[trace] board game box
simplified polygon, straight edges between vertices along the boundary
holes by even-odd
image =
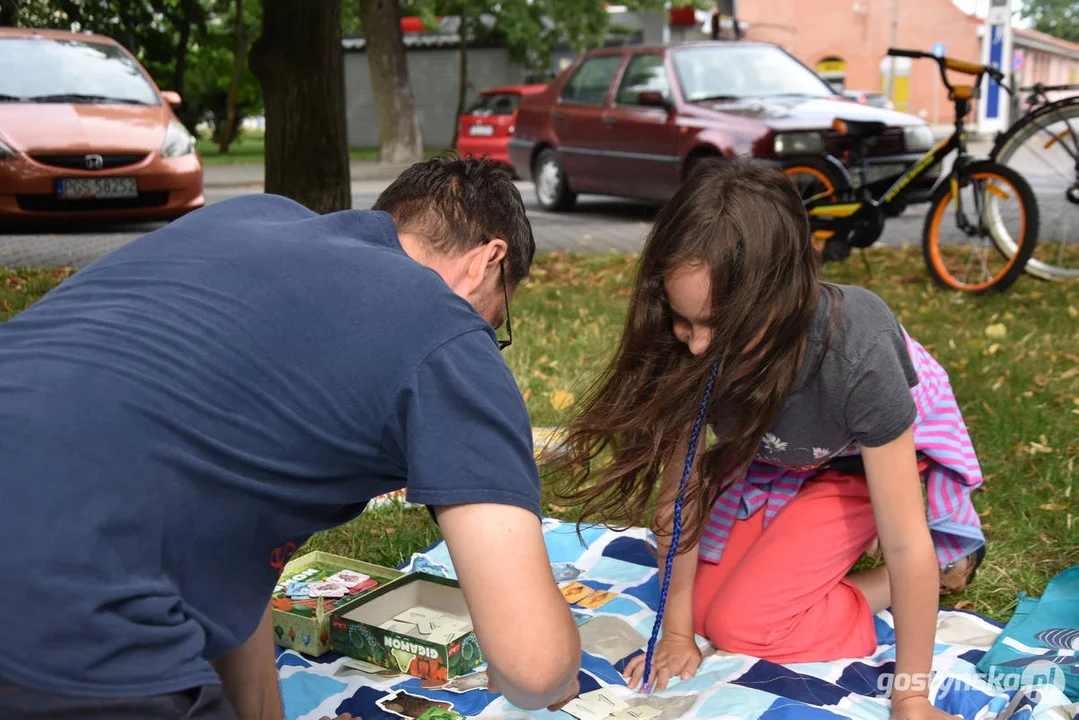
[[[315,551],[293,559],[286,565],[272,596],[275,641],[278,645],[314,657],[324,654],[330,650],[329,642],[331,613],[337,608],[367,594],[402,576],[401,571],[319,551]]]
[[[484,662],[459,585],[456,581],[423,573],[411,573],[336,608],[332,613],[330,644],[334,652],[423,679],[447,681],[470,671]]]

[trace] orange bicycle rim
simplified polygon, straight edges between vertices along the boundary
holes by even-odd
[[[825,189],[825,194],[830,195],[834,200],[835,194],[834,186],[828,177],[823,173],[815,168],[807,166],[793,166],[783,171],[789,176],[793,176],[800,173],[805,173],[812,176],[823,184]],[[834,232],[825,230],[817,230],[813,232],[813,246],[819,252],[823,252],[828,239],[834,236]]]
[[[978,284],[968,284],[957,281],[946,268],[941,254],[939,230],[946,211],[957,196],[958,183],[953,183],[948,197],[944,198],[936,207],[931,224],[929,236],[929,249],[931,258],[938,276],[951,287],[957,290],[975,292],[986,289],[994,284],[1011,269],[1019,255],[1018,249],[999,272],[992,277]],[[1021,198],[1017,189],[1005,178],[994,173],[978,173],[973,176],[974,180],[986,180],[1005,185],[1010,188],[1017,198]],[[1020,243],[1026,243],[1027,210],[1020,200],[1021,218]],[[989,191],[999,196],[1002,191],[990,187]]]

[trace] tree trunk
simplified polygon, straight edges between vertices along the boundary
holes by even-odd
[[[423,160],[423,140],[407,69],[404,44],[400,24],[400,4],[394,0],[359,0],[361,17],[377,115],[380,150],[380,161],[388,163],[412,163]]]
[[[460,36],[459,57],[459,82],[457,106],[454,118],[453,135],[453,148],[457,150],[457,143],[460,120],[465,108],[468,84],[468,20],[464,3],[461,5],[459,32]]]
[[[235,37],[234,56],[234,67],[226,103],[225,121],[219,131],[218,140],[220,154],[227,154],[230,146],[234,139],[234,131],[236,123],[236,108],[240,82],[245,64],[246,44],[244,33],[244,21],[243,0],[235,0],[235,7],[236,17],[234,33]]]
[[[264,95],[266,123],[264,192],[287,196],[321,214],[351,207],[349,162],[344,102],[344,73],[341,40],[341,0],[263,0],[262,33],[250,51],[250,66],[260,83]]]
[[[179,40],[177,48],[176,63],[174,73],[172,90],[183,96],[187,64],[188,46],[190,41],[192,26],[192,20],[189,14],[185,9],[179,24]]]
[[[17,0],[0,0],[0,26],[14,26],[16,23],[18,12]]]

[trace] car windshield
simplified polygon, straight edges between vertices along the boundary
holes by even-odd
[[[78,40],[65,40],[42,38],[0,38],[0,87],[0,102],[70,103],[105,104],[160,105],[160,101],[152,85],[139,67],[129,56],[116,46]]]
[[[519,100],[519,95],[512,93],[495,93],[497,94],[481,95],[468,109],[465,114],[476,115],[512,115],[516,108]]]
[[[793,96],[834,97],[835,93],[821,78],[779,48],[765,45],[745,45],[726,44],[706,47],[689,47],[673,52],[673,63],[685,102],[699,102],[707,100],[739,100],[745,98],[759,98]]]

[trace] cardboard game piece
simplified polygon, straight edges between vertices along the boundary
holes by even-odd
[[[460,714],[452,710],[445,710],[438,708],[430,708],[420,715],[416,720],[466,720],[466,716]]]
[[[364,661],[351,658],[347,658],[342,663],[343,666],[366,673],[385,676],[394,674],[387,668]]]
[[[436,611],[422,607],[411,607],[395,615],[393,619],[406,623],[419,625],[422,621],[441,618],[442,614]]]
[[[660,710],[644,705],[636,705],[638,706],[629,707],[610,716],[607,720],[652,720],[662,715]]]
[[[617,594],[606,590],[602,590],[593,593],[576,602],[578,606],[590,609],[597,609],[605,604],[617,596]]]
[[[417,629],[417,625],[410,623],[400,621],[391,619],[379,625],[380,628],[395,633],[403,635],[412,635]]]
[[[574,581],[560,588],[564,598],[571,604],[579,603],[583,599],[594,593],[595,589],[576,581]]]
[[[610,715],[628,709],[629,705],[617,697],[608,688],[602,688],[583,694],[572,700],[563,707],[564,711],[581,720],[606,720]]]
[[[442,621],[433,627],[428,639],[432,642],[441,643],[447,643],[451,641],[455,638],[472,630],[471,624],[467,621],[444,617]]]
[[[370,580],[370,576],[361,573],[346,569],[344,569],[326,579],[332,582],[338,582],[351,589]]]
[[[348,588],[344,585],[336,582],[326,581],[322,581],[309,584],[306,589],[310,597],[342,598],[347,594]]]

